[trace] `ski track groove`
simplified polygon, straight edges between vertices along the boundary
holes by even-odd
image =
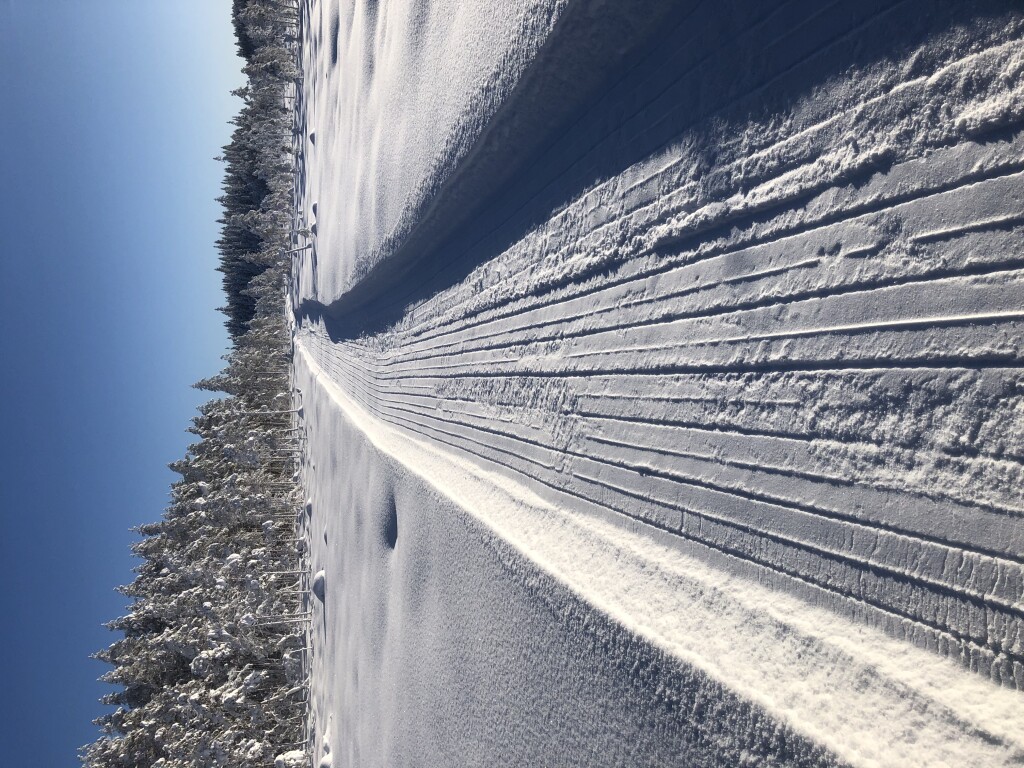
[[[936,194],[954,189],[961,185],[968,185],[987,178],[995,178],[1006,173],[1011,173],[1021,168],[1019,156],[1015,162],[1011,161],[1011,167],[987,172],[978,170],[965,174],[962,178],[930,189],[923,194],[927,195]],[[911,200],[922,194],[918,192],[910,192],[904,191],[892,200],[885,200],[869,201],[862,207],[850,206],[838,215],[845,216],[852,214],[860,214],[884,210],[901,201]],[[703,233],[700,228],[681,237],[700,237]],[[499,230],[508,220],[514,219],[516,213],[512,213],[498,226]],[[813,195],[816,190],[805,188],[800,195]],[[791,198],[779,201],[779,205],[795,202]],[[749,216],[752,211],[746,210],[738,213],[739,216]],[[918,78],[912,82],[920,84],[927,81],[927,78]],[[473,245],[478,245],[487,238],[487,234],[477,240]],[[853,110],[862,108],[864,103],[862,102],[854,105]],[[883,99],[891,94],[882,94],[876,98]],[[722,225],[723,221],[718,219],[717,225]],[[667,243],[661,243],[659,247],[664,247]],[[1007,45],[1018,44],[1015,42]],[[837,215],[833,210],[832,215]],[[728,218],[723,223],[728,223]],[[795,233],[800,231],[794,229]],[[824,221],[828,221],[827,217]]]
[[[482,450],[489,446],[495,450],[500,450],[505,456],[530,462],[538,469],[552,471],[556,462],[556,454],[550,452],[542,442],[529,440],[520,435],[511,434],[480,424],[470,424],[430,418],[430,414],[419,410],[396,405],[393,401],[372,403],[363,400],[364,407],[372,408],[376,416],[399,426],[403,421],[431,429],[435,435],[441,434],[464,443],[479,445]],[[753,502],[769,503],[779,508],[787,507],[802,512],[809,511],[780,500],[746,493],[741,489],[727,487],[676,474],[665,474],[649,468],[624,462],[616,462],[603,457],[566,450],[562,453],[583,460],[593,460],[632,471],[663,477],[683,484],[741,497]],[[511,440],[530,444],[533,448],[553,454],[545,460],[540,460],[524,455],[521,446],[504,448],[472,437],[474,430],[507,441]],[[919,579],[910,573],[884,561],[870,562],[863,560],[864,564],[937,587],[955,592],[955,585],[923,577]],[[966,589],[963,594],[1015,613],[1020,613],[1020,605]],[[439,424],[446,424],[450,427],[463,427],[466,431],[458,432],[443,429]],[[818,515],[827,514],[823,510],[811,508],[810,513]],[[829,555],[839,558],[848,558],[842,553],[831,551]],[[788,541],[792,545],[808,546],[806,542]],[[529,470],[517,469],[527,476],[532,476]],[[458,445],[450,439],[445,442],[451,445]],[[948,555],[956,551],[950,546]],[[1009,561],[1004,561],[1004,568],[1010,565]],[[396,412],[405,416],[395,418]],[[417,417],[434,421],[429,423]],[[761,532],[768,536],[768,529]],[[508,459],[502,464],[509,466]]]
[[[402,382],[402,376],[382,376],[375,372],[373,386],[378,387],[390,381]],[[508,372],[503,372],[487,374],[475,370],[472,374],[465,374],[471,377],[478,377],[485,378],[489,375],[505,378],[511,377]],[[455,378],[459,375],[449,371],[447,376],[441,377],[433,377],[434,381],[439,383],[447,379]],[[525,377],[536,376],[542,372],[536,370],[531,372],[513,372],[513,374]],[[1002,509],[1009,514],[1021,514],[1022,510],[1018,508],[1004,506]],[[654,419],[646,420],[641,417],[631,417],[640,422],[645,421],[653,425],[657,423]],[[709,431],[722,432],[723,428],[717,425]],[[364,365],[376,366],[376,362],[363,360]],[[602,413],[601,418],[611,418],[616,414]],[[587,412],[577,410],[575,415],[582,416]],[[752,431],[746,429],[745,434],[754,435]],[[421,372],[420,377],[423,377]]]
[[[892,80],[874,82],[870,67],[837,76],[834,110],[816,102],[781,116],[779,125],[743,114],[823,56],[907,8],[908,0],[839,12],[835,1],[795,20],[796,2],[762,10],[734,43],[771,31],[762,74],[711,95],[644,159],[609,178],[590,179],[577,195],[506,243],[502,238],[535,208],[586,175],[596,156],[659,131],[722,52],[673,52],[674,76],[643,82],[644,93],[632,97],[625,74],[538,152],[533,183],[486,224],[433,246],[424,282],[441,286],[415,302],[419,286],[397,282],[380,306],[405,312],[383,332],[331,338],[331,321],[304,322],[296,343],[359,407],[388,425],[515,477],[552,503],[636,521],[738,562],[743,574],[812,593],[835,610],[945,655],[1012,688],[1024,689],[1024,261],[1024,112],[1003,72],[1024,55],[1024,41],[988,39],[981,48],[956,46]],[[1003,122],[974,125],[972,109],[992,108],[990,93],[1009,94]],[[696,2],[678,24],[679,39],[697,38],[709,4]],[[446,265],[478,251],[489,256],[467,275],[445,285]],[[951,102],[942,131],[912,117],[943,103],[948,90]],[[621,114],[601,118],[604,101],[621,102]],[[699,147],[717,141],[706,173]],[[977,74],[977,93],[952,88]],[[575,132],[580,136],[570,153],[559,150]],[[813,41],[799,34],[808,25],[818,29]]]
[[[504,440],[514,440],[544,451],[550,450],[544,443],[519,434],[509,433],[488,425],[482,418],[479,423],[432,418],[430,409],[403,407],[399,398],[381,398],[375,403],[360,401],[378,417],[394,425],[402,425],[403,417],[395,418],[394,412],[404,414],[408,421],[447,436],[484,447],[491,446],[509,456],[519,458],[546,470],[554,470],[557,462],[533,459],[514,448],[502,449],[492,443],[472,437],[475,432],[482,432]],[[855,518],[844,517],[838,512],[748,490],[744,488],[718,484],[683,474],[662,472],[648,466],[610,459],[594,454],[565,449],[556,455],[572,456],[578,459],[597,461],[607,465],[660,477],[684,484],[738,497],[753,502],[767,504],[837,521],[864,531],[892,533],[909,541],[913,540],[911,534],[882,524],[872,527]],[[1004,566],[1024,566],[1024,558],[1013,558],[1003,553],[985,552],[969,545],[960,545],[936,538],[930,538],[918,535],[918,539],[944,547],[947,556],[958,554],[979,554],[1004,561]],[[1024,611],[1019,603],[976,591],[964,590],[964,594],[1016,613]],[[917,577],[893,564],[882,561],[870,562],[864,559],[865,564],[913,579]],[[800,475],[786,468],[760,465],[758,471],[793,477]],[[831,478],[819,474],[805,473],[805,477],[836,485],[848,485],[837,477]],[[919,581],[954,592],[956,585],[922,576]],[[675,453],[680,456],[711,462],[715,458],[708,455]],[[719,461],[748,469],[756,468],[752,463]],[[439,424],[466,428],[464,432],[445,431]],[[597,437],[589,439],[623,447],[627,445]],[[343,382],[347,378],[335,369],[334,374]],[[846,557],[843,553],[831,552],[835,557]],[[528,472],[518,469],[520,473],[530,476]]]
[[[664,315],[631,323],[613,322],[605,325],[528,337],[529,341],[538,342],[573,337],[583,337],[599,333],[661,324],[687,319],[709,318],[742,310],[765,309],[793,304],[804,301],[853,294],[864,294],[905,285],[925,286],[936,281],[965,277],[983,277],[1005,272],[1017,271],[1024,267],[1024,263],[1016,258],[1001,262],[972,265],[953,271],[937,271],[930,275],[911,275],[872,285],[857,284],[839,287],[833,291],[816,290],[793,294],[789,296],[764,298],[756,301],[736,302],[729,308],[681,311],[663,310]],[[636,299],[622,302],[617,308],[603,308],[596,311],[560,314],[558,317],[483,334],[473,334],[472,339],[477,341],[508,336],[515,332],[524,333],[549,326],[568,325],[590,318],[655,303],[661,300],[675,300],[719,286],[754,280],[820,264],[822,260],[816,258],[748,275],[743,275],[709,282],[697,288],[683,289],[655,298]],[[416,362],[432,359],[443,354],[440,350],[453,349],[463,352],[497,349],[509,344],[482,345],[466,348],[463,341],[452,341],[428,346],[409,345],[409,351],[402,354],[401,359],[406,362]],[[431,352],[436,354],[413,354]]]
[[[601,300],[593,295],[635,284],[641,286],[650,278],[692,267],[713,259],[722,258],[808,235],[839,224],[846,223],[897,207],[891,201],[881,200],[859,207],[843,209],[841,213],[766,238],[756,239],[718,248],[705,246],[701,253],[683,253],[661,265],[645,269],[618,279],[610,279],[597,286],[583,285],[572,298]],[[500,320],[566,303],[571,299],[559,297],[477,320],[477,316],[486,312],[481,310],[459,316],[460,304],[450,309],[451,317],[436,320],[440,323],[447,319],[448,325],[455,326],[428,338],[441,337],[466,331]],[[962,188],[971,187],[979,183],[1018,174],[1024,167],[1024,162],[988,176],[969,178],[960,186],[947,185],[928,190],[916,197],[908,193],[902,196],[901,203],[920,202]],[[890,276],[893,285],[901,282],[926,281],[928,277],[906,276]],[[419,331],[416,325],[404,331],[413,336],[426,335],[427,331]],[[864,290],[887,287],[881,284]],[[651,255],[643,251],[638,258]],[[522,300],[530,300],[530,296],[522,296]],[[528,270],[530,266],[524,264],[523,269]],[[935,233],[922,233],[931,237]],[[643,300],[654,302],[657,298]],[[612,227],[614,222],[604,226]],[[422,305],[416,309],[425,309]]]
[[[563,495],[631,517],[638,522],[679,536],[694,544],[711,549],[745,563],[763,567],[816,588],[827,590],[840,598],[872,609],[889,618],[910,622],[931,632],[931,643],[947,642],[974,665],[982,658],[986,664],[994,667],[1002,663],[1012,667],[1023,663],[1019,654],[993,653],[991,646],[997,638],[974,637],[945,623],[930,620],[910,610],[902,610],[890,601],[871,599],[863,586],[856,591],[804,570],[784,567],[791,557],[785,550],[772,557],[757,552],[755,547],[744,548],[694,532],[688,518],[697,519],[699,525],[715,524],[748,534],[751,539],[772,541],[789,550],[818,555],[835,563],[860,565],[854,571],[861,579],[868,570],[876,579],[880,571],[896,577],[902,582],[910,581],[954,600],[967,598],[985,613],[993,609],[1020,616],[1024,611],[1020,604],[958,589],[879,563],[874,563],[773,534],[711,513],[678,506],[654,497],[650,493],[634,491],[574,471],[574,477],[611,490],[617,495],[631,497],[650,506],[654,504],[679,512],[680,524],[671,526],[656,516],[642,516],[611,504],[607,499],[587,494],[580,486],[570,488],[546,478],[542,471],[555,469],[555,461],[546,462],[524,455],[521,450],[502,447],[494,441],[472,437],[417,420],[418,413],[346,390],[347,394],[369,413],[386,423],[478,459],[482,458],[532,483],[541,483],[556,494]],[[936,610],[936,605],[901,594],[902,602],[912,605],[923,604],[925,610]],[[672,480],[703,488],[711,486],[674,477]],[[572,454],[578,459],[599,463],[599,457]],[[604,461],[609,466],[635,471],[636,467]],[[958,605],[951,600],[948,606],[939,605],[938,609],[955,611]],[[347,380],[332,369],[332,378],[340,384]],[[389,411],[404,413],[404,418],[395,418]],[[475,430],[493,435],[501,434],[493,430]],[[525,461],[534,468],[516,466]]]

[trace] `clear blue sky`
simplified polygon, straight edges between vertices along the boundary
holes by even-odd
[[[4,689],[0,697],[0,764],[7,766],[76,766],[76,749],[98,735],[90,721],[103,710],[95,700],[109,688],[95,681],[106,666],[87,658],[113,638],[100,624],[122,613],[126,602],[112,588],[133,578],[129,526],[160,518],[173,476],[165,465],[181,455],[192,437],[184,432],[196,405],[208,396],[190,389],[191,383],[218,370],[226,344],[214,247],[221,165],[213,160],[231,133],[227,122],[240,105],[228,93],[243,82],[230,25],[230,0],[0,0],[0,377],[3,428],[0,470],[0,659]]]

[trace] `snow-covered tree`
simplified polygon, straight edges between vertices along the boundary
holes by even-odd
[[[200,407],[188,430],[199,439],[170,467],[179,474],[161,521],[138,527],[136,580],[118,590],[132,601],[125,614],[107,624],[119,637],[94,657],[112,666],[102,679],[117,687],[100,701],[114,709],[96,720],[102,736],[82,750],[81,759],[87,768],[183,768],[187,766],[271,766],[280,754],[294,762],[302,753],[306,695],[303,659],[307,610],[306,569],[296,529],[301,502],[296,482],[297,416],[290,399],[290,336],[285,310],[292,175],[291,122],[283,103],[298,74],[295,49],[297,6],[284,0],[233,0],[233,19],[249,82],[235,93],[244,100],[229,144],[224,147],[225,176],[219,250],[233,347],[222,372],[194,386],[223,394]]]

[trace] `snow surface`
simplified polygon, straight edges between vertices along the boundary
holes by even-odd
[[[314,183],[332,191],[318,204],[317,217],[333,222],[321,235],[324,249],[340,255],[325,279],[324,291],[334,295],[351,285],[359,254],[378,251],[388,237],[397,237],[405,225],[404,217],[424,200],[471,145],[482,126],[550,31],[565,0],[531,0],[512,3],[466,2],[347,3],[317,2],[312,11],[314,36],[309,40],[310,105],[318,110],[316,155],[330,158],[327,163],[313,165]]]
[[[465,764],[489,764],[487,746],[511,749],[519,728],[537,727],[547,740],[570,737],[559,730],[580,728],[576,718],[549,725],[530,722],[531,711],[518,714],[526,722],[490,721],[475,708],[476,698],[507,695],[506,659],[490,653],[494,638],[450,637],[475,630],[498,634],[502,651],[532,655],[531,685],[558,691],[564,672],[543,659],[551,649],[534,647],[534,626],[511,623],[483,585],[494,578],[494,565],[507,567],[516,599],[531,601],[530,588],[544,590],[547,575],[597,611],[670,657],[665,661],[694,668],[848,765],[1006,765],[1024,760],[1024,696],[996,686],[952,662],[752,582],[711,569],[673,546],[611,522],[554,507],[521,485],[389,427],[362,410],[299,348],[295,383],[319,399],[309,419],[310,456],[330,457],[329,469],[310,467],[323,523],[313,527],[314,561],[328,564],[348,591],[328,600],[314,631],[314,680],[336,682],[317,691],[315,717],[344,712],[335,741],[349,745],[351,764],[403,765],[415,754],[433,764],[446,764],[444,750],[435,753],[411,734],[427,732],[448,749],[472,751]],[[464,720],[459,731],[495,729],[497,743],[481,745],[446,734],[437,709]],[[493,626],[464,622],[466,611],[494,612],[500,613]],[[606,748],[622,752],[627,731],[605,734]],[[477,541],[448,537],[447,530],[472,524]],[[729,736],[741,744],[748,724],[741,716]],[[425,711],[400,700],[437,697]],[[388,538],[389,515],[399,515],[397,542]],[[541,599],[556,611],[561,596],[549,593]],[[658,692],[686,701],[688,690]]]
[[[1005,765],[1024,761],[1024,347],[1024,15],[1013,2],[636,2],[308,4],[301,120],[300,219],[317,225],[313,248],[295,256],[296,382],[305,397],[310,556],[328,584],[314,633],[315,717],[338,765]]]

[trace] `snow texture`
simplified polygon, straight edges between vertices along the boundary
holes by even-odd
[[[316,573],[312,582],[311,590],[314,596],[323,603],[325,597],[326,587],[325,572],[321,570]]]
[[[275,768],[308,768],[308,756],[303,750],[292,750],[278,755],[275,759],[274,764]]]
[[[313,495],[311,559],[331,583],[314,629],[314,718],[330,724],[337,765],[1007,765],[1024,759],[1024,349],[1024,76],[1024,15],[1013,2],[589,2],[318,4],[306,5],[300,210],[317,235],[295,261],[296,369],[309,439],[304,481]]]

